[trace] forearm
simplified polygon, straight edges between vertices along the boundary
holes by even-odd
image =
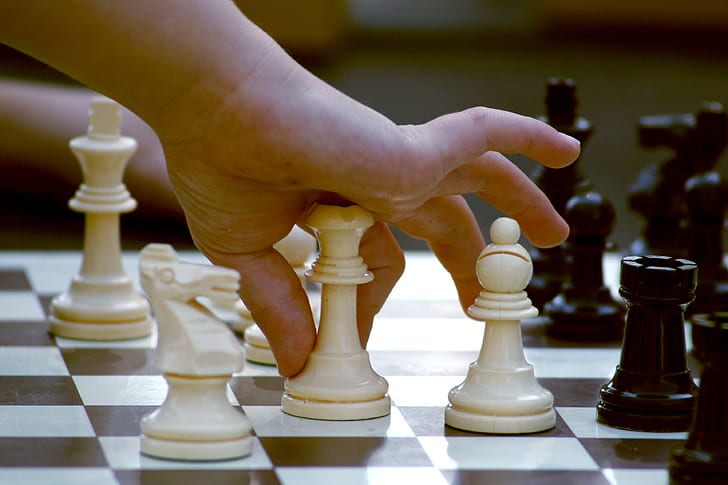
[[[74,158],[68,147],[68,141],[73,137],[85,133],[85,128],[89,101],[92,94],[89,90],[83,89],[36,84],[21,81],[4,80],[0,82],[0,166],[5,172],[11,174],[10,179],[3,179],[2,183],[15,182],[18,177],[32,177],[34,173],[46,173],[53,177],[65,189],[78,182],[78,174],[74,164],[69,170],[68,166],[74,163]]]
[[[80,166],[68,146],[70,139],[84,134],[87,127],[89,106],[93,93],[89,89],[7,80],[0,80],[0,169],[6,176],[0,180],[0,189],[21,192],[28,196],[50,196],[62,199],[70,197],[80,184]],[[138,216],[182,221],[183,217],[165,170],[165,161],[161,146],[155,133],[133,113],[123,110],[121,132],[137,140],[138,148],[126,167],[124,181],[134,197],[139,201]]]
[[[156,128],[158,120],[173,118],[192,120],[198,115],[194,110],[213,109],[224,99],[226,93],[235,91],[277,47],[266,35],[244,17],[230,0],[93,0],[36,0],[29,2],[18,0],[0,2],[0,41],[41,60],[129,107]],[[189,98],[196,100],[189,113],[168,113],[170,106],[180,110],[180,101]]]

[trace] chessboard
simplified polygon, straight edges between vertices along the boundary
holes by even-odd
[[[230,381],[229,397],[251,420],[255,435],[252,455],[239,459],[213,462],[183,462],[150,458],[139,453],[140,418],[162,405],[167,385],[154,367],[156,337],[111,343],[78,341],[50,336],[47,318],[51,298],[66,289],[81,263],[81,252],[0,251],[0,484],[48,485],[215,484],[351,485],[416,483],[420,485],[513,484],[666,484],[669,451],[683,442],[688,433],[646,433],[614,429],[595,422],[599,387],[612,377],[620,356],[620,344],[575,344],[547,337],[539,318],[523,322],[525,352],[541,384],[554,394],[557,417],[555,429],[529,435],[485,435],[456,430],[443,424],[448,391],[460,383],[481,346],[484,324],[467,318],[459,306],[451,280],[430,253],[407,253],[407,270],[376,320],[368,347],[373,368],[388,380],[392,406],[390,416],[362,421],[318,421],[294,417],[280,412],[283,380],[272,366],[250,364]],[[138,287],[137,253],[123,252],[123,266]],[[618,256],[610,254],[605,261],[607,282],[614,289]],[[205,262],[197,252],[180,252],[182,261]]]

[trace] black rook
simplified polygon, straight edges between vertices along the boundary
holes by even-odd
[[[600,388],[601,399],[597,407],[599,422],[614,427],[640,431],[663,432],[686,431],[690,426],[697,387],[687,366],[684,321],[684,314],[688,304],[694,299],[697,282],[697,265],[691,261],[664,256],[629,256],[622,259],[620,293],[628,306],[620,362],[612,380]]]

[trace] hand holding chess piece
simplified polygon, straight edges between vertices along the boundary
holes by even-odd
[[[240,409],[232,406],[227,397],[227,384],[234,373],[242,370],[244,365],[244,351],[228,326],[195,299],[201,296],[233,302],[238,298],[237,293],[239,276],[236,271],[221,267],[180,263],[173,249],[168,245],[150,244],[143,249],[140,259],[140,274],[143,287],[150,299],[159,325],[159,339],[156,364],[169,384],[168,394],[162,407],[142,419],[141,453],[162,458],[196,461],[231,459],[250,454],[252,444],[252,427]]]
[[[368,353],[362,347],[357,328],[357,285],[372,281],[373,277],[359,254],[359,243],[364,233],[373,223],[373,217],[369,212],[357,206],[344,207],[319,205],[307,220],[321,245],[321,253],[306,275],[310,280],[322,283],[321,302],[321,317],[315,346],[302,372],[286,381],[282,405],[283,412],[300,417],[330,420],[353,420],[374,418],[389,414],[391,405],[387,382],[371,368]]]
[[[316,249],[316,239],[298,226],[294,226],[287,236],[273,246],[282,255],[295,271],[305,290],[305,278],[304,274]],[[238,312],[241,317],[246,317],[253,323],[244,329],[246,359],[251,362],[268,365],[276,365],[276,361],[267,338],[252,317],[251,313],[242,305]],[[316,315],[318,306],[315,302],[311,301],[312,310]]]
[[[531,433],[549,429],[555,426],[555,414],[552,394],[541,386],[535,378],[533,368],[524,358],[520,321],[539,314],[524,290],[531,279],[533,266],[528,252],[517,242],[520,236],[520,228],[515,220],[503,217],[493,222],[490,231],[492,243],[484,249],[478,259],[476,270],[478,278],[484,289],[467,312],[472,318],[486,322],[483,344],[477,361],[471,364],[464,382],[449,392],[450,403],[445,412],[445,423],[455,428],[484,433]]]

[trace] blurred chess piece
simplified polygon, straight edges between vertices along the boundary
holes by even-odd
[[[692,484],[713,485],[728,483],[728,420],[726,409],[728,402],[728,313],[713,312],[693,316],[694,325],[699,325],[701,335],[700,349],[696,356],[703,365],[695,412],[687,440],[671,453],[669,471],[671,485],[688,485]]]
[[[231,404],[227,395],[229,379],[244,368],[244,351],[229,327],[196,300],[201,296],[233,302],[237,299],[239,275],[236,271],[226,268],[180,262],[171,246],[160,244],[149,244],[142,250],[139,264],[142,285],[152,304],[159,326],[159,337],[155,362],[168,384],[168,395],[159,409],[142,419],[141,452],[148,455],[171,459],[198,461],[230,459],[250,454],[252,444],[252,426],[240,408]]]
[[[240,298],[234,301],[226,299],[217,300],[209,297],[200,297],[198,301],[209,309],[218,318],[229,326],[234,333],[243,334],[251,326],[255,323],[251,315]]]
[[[548,335],[571,341],[607,341],[620,340],[623,335],[625,308],[613,298],[609,289],[604,283],[603,272],[603,260],[608,237],[614,227],[615,211],[610,201],[595,191],[575,196],[568,201],[564,216],[571,229],[565,248],[567,256],[567,265],[570,275],[555,298],[544,305],[544,313],[548,318],[545,329]]]
[[[689,244],[688,257],[698,265],[698,284],[695,301],[687,308],[687,314],[716,312],[721,311],[728,312],[728,270],[725,263],[724,242],[724,234],[725,214],[728,207],[728,185],[716,171],[700,173],[687,180],[685,189],[688,212],[688,232]]]
[[[665,161],[652,163],[641,170],[629,192],[629,207],[645,218],[645,225],[640,238],[632,243],[631,253],[641,255],[647,254],[686,257],[689,243],[686,227],[688,216],[685,192],[686,181],[694,175],[713,170],[721,155],[728,145],[728,113],[719,102],[704,102],[694,114],[667,114],[640,117],[638,128],[640,144],[645,147],[666,147],[674,151],[674,156]]]
[[[287,236],[273,246],[292,267],[298,276],[304,289],[306,288],[305,272],[316,249],[316,239],[298,226],[294,226]],[[261,329],[254,321],[249,311],[242,305],[238,312],[242,316],[247,315],[252,323],[244,331],[245,348],[247,361],[268,365],[276,365],[276,361],[267,339]],[[318,306],[315,301],[311,301],[311,305],[315,315]]]
[[[484,433],[532,433],[553,428],[555,424],[555,412],[553,406],[553,395],[539,384],[535,377],[533,368],[524,357],[520,320],[536,317],[538,313],[524,290],[531,279],[533,268],[528,252],[518,243],[520,229],[515,219],[499,218],[492,225],[490,231],[492,243],[485,248],[478,258],[476,271],[483,290],[467,312],[472,318],[486,322],[483,343],[478,359],[471,364],[464,382],[449,392],[450,403],[445,412],[445,423],[455,428]]]
[[[570,79],[553,78],[548,80],[546,98],[546,115],[538,118],[557,129],[577,139],[582,143],[582,149],[594,131],[592,123],[587,119],[577,115],[578,100],[574,81]],[[550,248],[532,248],[531,253],[534,269],[534,275],[528,287],[529,295],[535,307],[540,308],[558,294],[562,285],[570,277],[566,262],[567,258],[563,244]],[[539,165],[532,175],[534,181],[545,193],[559,214],[564,215],[567,203],[572,197],[591,190],[592,184],[583,170],[580,155],[576,161],[566,167],[555,169]]]
[[[83,260],[79,273],[73,278],[69,288],[51,301],[50,332],[58,336],[77,339],[105,341],[140,338],[150,334],[153,326],[148,303],[134,288],[131,280],[122,268],[119,217],[121,213],[133,211],[137,205],[122,182],[125,166],[137,147],[135,139],[120,135],[121,113],[120,106],[115,101],[102,97],[94,97],[92,101],[87,135],[71,139],[70,148],[79,160],[83,171],[84,182],[69,203],[71,209],[85,214]]]

